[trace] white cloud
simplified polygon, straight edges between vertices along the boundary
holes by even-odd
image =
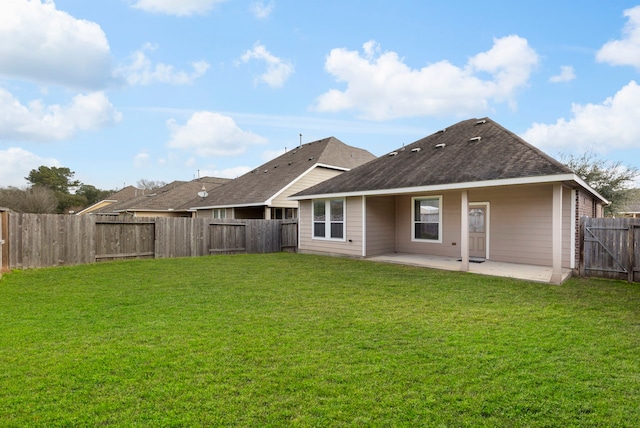
[[[256,1],[251,4],[250,8],[251,12],[257,19],[264,20],[268,18],[273,11],[275,7],[275,3],[271,0],[268,4],[263,1]]]
[[[193,151],[198,155],[206,157],[217,156],[228,156],[237,155],[245,152],[249,146],[266,143],[266,139],[256,134],[240,129],[232,118],[216,113],[205,111],[194,113],[185,125],[178,125],[174,119],[170,119],[167,123],[171,133],[171,139],[168,144],[169,147]]]
[[[103,92],[96,92],[76,95],[68,105],[64,106],[56,104],[45,106],[41,100],[33,100],[26,106],[22,104],[9,92],[0,87],[0,140],[21,140],[42,141],[63,140],[73,136],[80,131],[94,131],[121,121],[121,115],[114,107]]]
[[[64,12],[57,10],[52,0],[34,0],[30,1],[18,0],[3,0],[0,16],[0,53],[0,74],[10,78],[21,78],[39,83],[56,84],[68,87],[87,89],[103,88],[111,78],[110,73],[111,60],[109,44],[104,33],[97,23],[77,19]]]
[[[343,91],[333,89],[317,98],[314,110],[332,112],[351,110],[358,111],[363,118],[377,120],[416,116],[454,114],[463,116],[477,114],[487,110],[491,102],[509,102],[514,108],[516,91],[525,87],[532,71],[538,63],[539,57],[524,38],[513,35],[494,40],[494,45],[489,51],[478,54],[470,59],[464,67],[457,67],[445,60],[417,69],[410,69],[395,52],[381,52],[377,42],[371,41],[363,44],[363,54],[341,48],[332,50],[326,60],[325,69],[340,82],[346,82],[347,88]],[[480,77],[487,73],[492,79],[484,80]]]
[[[608,98],[600,104],[572,104],[572,113],[573,117],[568,120],[561,118],[554,124],[535,123],[521,136],[527,141],[541,148],[577,151],[591,150],[602,153],[611,149],[632,148],[640,148],[640,141],[638,137],[640,133],[640,87],[635,81],[631,81],[613,96]]]
[[[549,80],[553,83],[567,82],[575,79],[575,74],[574,70],[572,66],[561,66],[560,74],[552,76]]]
[[[253,59],[262,60],[267,64],[267,71],[258,77],[256,81],[265,83],[269,86],[275,88],[280,88],[295,70],[292,64],[281,59],[273,55],[260,43],[256,43],[252,49],[247,51],[241,56],[240,60],[242,63],[246,63]]]
[[[144,51],[152,51],[157,48],[150,44],[146,44],[143,48],[135,52],[131,56],[131,63],[120,67],[115,70],[115,74],[122,77],[127,81],[129,85],[147,85],[155,83],[164,83],[176,85],[190,84],[196,79],[204,75],[209,68],[209,64],[203,61],[192,62],[193,71],[189,73],[185,71],[176,71],[173,66],[159,63],[154,66]]]
[[[631,65],[640,70],[640,5],[624,11],[624,16],[629,19],[623,30],[623,39],[610,41],[603,45],[596,55],[596,60],[614,65]]]
[[[136,168],[141,168],[149,166],[151,158],[151,156],[146,152],[140,152],[134,156],[133,163]]]
[[[146,12],[157,13],[180,16],[187,16],[197,14],[203,15],[207,13],[219,4],[223,3],[226,0],[136,0],[132,7],[146,11]]]
[[[57,160],[42,158],[21,148],[12,147],[6,150],[0,150],[0,182],[2,187],[12,186],[21,188],[29,184],[25,178],[31,170],[43,165],[52,167],[61,165]]]

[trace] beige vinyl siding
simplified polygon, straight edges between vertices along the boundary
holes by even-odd
[[[282,193],[272,200],[271,206],[275,207],[296,208],[298,207],[298,201],[287,200],[288,196],[292,195],[336,176],[342,173],[342,171],[321,167],[316,167],[310,171],[288,187],[286,187]]]
[[[366,197],[366,256],[371,256],[395,252],[395,206],[396,204],[394,196],[387,196],[383,197]]]
[[[300,230],[299,249],[303,252],[323,253],[336,255],[337,254],[358,257],[362,257],[362,206],[362,197],[355,197],[351,198],[346,198],[345,209],[345,241],[324,239],[312,239],[312,200],[300,201],[299,212],[301,221],[299,222]]]
[[[516,186],[497,189],[475,190],[469,192],[469,198],[471,202],[478,200],[491,202],[491,216],[490,259],[507,262],[550,266],[552,262],[552,205],[553,185]],[[563,187],[563,266],[568,268],[570,255],[569,248],[569,230],[570,190]]]
[[[403,253],[425,254],[446,257],[460,257],[460,215],[461,197],[459,192],[440,192],[438,193],[425,193],[406,195],[396,197],[396,251]],[[442,228],[442,243],[418,242],[412,241],[413,227],[411,223],[412,215],[412,197],[422,197],[424,196],[442,196],[442,208],[443,212],[442,219],[443,223]]]

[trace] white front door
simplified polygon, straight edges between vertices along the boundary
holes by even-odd
[[[488,210],[486,204],[469,204],[468,222],[469,224],[469,257],[486,258],[487,256],[487,240]]]

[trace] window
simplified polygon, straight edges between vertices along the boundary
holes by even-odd
[[[344,199],[332,199],[330,200],[319,200],[313,201],[313,237],[318,238],[344,240]]]
[[[220,209],[213,209],[213,218],[216,219],[225,219],[226,217],[226,209],[222,208]]]
[[[434,197],[420,197],[412,198],[412,221],[413,225],[412,240],[417,241],[438,242],[442,242],[442,196],[436,196]]]

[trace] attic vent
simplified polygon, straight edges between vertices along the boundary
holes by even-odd
[[[308,161],[309,160],[310,161],[314,159],[314,157],[309,157]]]
[[[443,133],[447,131],[447,128],[445,128],[443,129],[436,132],[438,133]]]
[[[478,136],[474,137],[472,137],[469,141],[471,142],[480,141],[482,137]]]
[[[438,143],[440,144],[436,144],[435,147],[436,148],[443,148],[447,145],[444,143]]]
[[[476,126],[477,125],[485,124],[486,122],[486,120],[482,119],[484,120],[480,120],[476,122]]]
[[[394,156],[398,155],[398,152],[396,151],[389,153],[389,156]]]
[[[415,153],[420,152],[421,150],[421,148],[413,148],[411,151]]]

